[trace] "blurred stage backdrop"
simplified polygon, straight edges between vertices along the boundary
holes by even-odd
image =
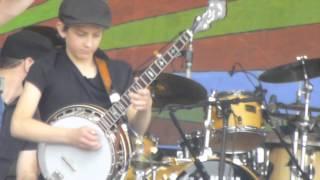
[[[237,72],[231,77],[228,73],[236,63],[241,64],[244,70],[253,73],[258,77],[265,69],[296,62],[296,56],[306,55],[309,59],[320,58],[320,15],[319,10],[320,0],[229,0],[227,7],[227,15],[223,20],[215,22],[210,30],[197,34],[193,42],[194,53],[192,71],[192,79],[206,88],[208,95],[213,91],[233,91],[237,90],[248,91],[253,91],[258,82],[254,77],[250,75],[252,84],[243,72]],[[204,0],[129,0],[125,1],[109,0],[113,15],[113,27],[105,32],[101,48],[107,52],[110,57],[127,61],[138,71],[144,68],[152,62],[154,52],[168,44],[182,31],[190,27],[195,17],[203,12],[208,2]],[[61,0],[36,0],[33,6],[24,13],[9,23],[0,28],[0,45],[9,33],[29,25],[43,25],[54,26],[57,18],[57,11]],[[159,144],[175,144],[180,138],[174,127],[166,110],[155,109],[154,116],[149,132],[160,140]],[[267,83],[261,83],[267,91],[267,101],[271,95],[276,95],[278,102],[289,104],[295,102],[298,89],[303,83],[297,82],[279,84]],[[181,110],[177,112],[178,118],[182,125],[184,130],[189,133],[196,130],[202,130],[205,114],[202,107],[189,110]],[[179,57],[166,69],[166,73],[175,73],[185,77],[185,58]],[[320,78],[312,78],[313,90],[310,104],[314,107],[320,107]],[[241,71],[241,67],[237,66],[235,71]]]

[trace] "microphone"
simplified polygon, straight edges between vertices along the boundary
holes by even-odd
[[[263,100],[263,97],[266,95],[267,91],[266,89],[263,89],[262,85],[259,81],[259,84],[256,86],[255,87],[254,95],[259,98],[261,99],[259,100]]]
[[[268,105],[266,109],[271,113],[275,113],[278,112],[278,108],[277,97],[275,95],[271,95],[269,99]]]

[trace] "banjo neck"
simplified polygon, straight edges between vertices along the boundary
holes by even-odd
[[[114,103],[105,113],[105,116],[98,122],[101,127],[104,131],[107,131],[116,125],[117,121],[126,113],[128,108],[130,104],[129,92],[137,92],[137,90],[147,88],[173,60],[177,57],[181,55],[181,52],[192,39],[193,35],[192,31],[186,30],[177,38],[163,54],[157,54],[152,64],[148,66],[138,78],[138,79],[133,82],[128,89],[124,92],[119,101]]]

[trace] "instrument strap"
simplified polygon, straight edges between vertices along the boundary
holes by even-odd
[[[111,91],[111,86],[112,82],[109,70],[108,63],[104,60],[100,58],[96,57],[95,56],[97,66],[98,68],[98,70],[103,81],[104,86],[108,94],[110,95]]]

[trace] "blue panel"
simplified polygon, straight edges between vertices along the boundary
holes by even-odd
[[[252,84],[248,79],[244,73],[239,72],[235,73],[232,77],[226,72],[192,72],[192,79],[198,82],[204,86],[210,94],[211,90],[222,91],[233,91],[237,90],[250,91],[254,91],[255,87],[254,86],[258,85],[258,81],[251,75],[248,77],[252,80]],[[302,82],[284,83],[262,83],[263,88],[267,90],[267,101],[271,95],[276,95],[278,102],[286,103],[287,104],[296,102],[296,95],[300,85],[302,85]],[[311,105],[316,107],[320,107],[320,78],[315,78],[311,80],[313,87],[313,91],[311,97]],[[254,74],[258,77],[263,71],[249,71]],[[185,74],[178,74],[183,76]]]

